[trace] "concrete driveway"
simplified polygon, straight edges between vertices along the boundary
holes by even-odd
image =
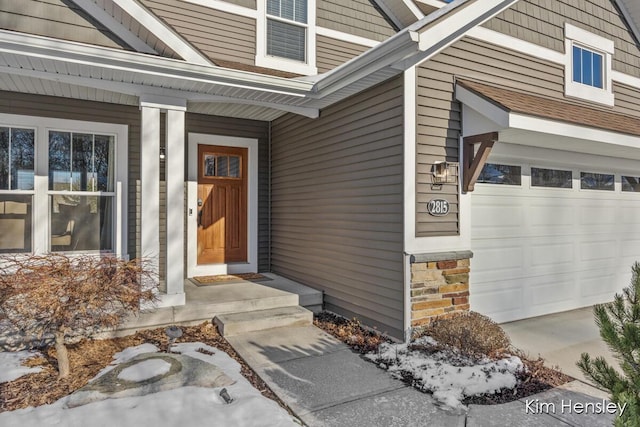
[[[598,328],[595,323],[592,306],[580,309],[501,324],[510,337],[513,345],[533,357],[539,355],[547,361],[547,366],[557,367],[564,373],[581,380],[588,381],[576,365],[582,352],[587,352],[593,359],[597,356],[604,356],[607,361],[618,368],[618,363],[600,337]]]

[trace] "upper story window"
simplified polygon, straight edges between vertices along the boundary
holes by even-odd
[[[614,106],[614,99],[611,76],[612,64],[612,56],[614,52],[614,43],[606,38],[596,35],[567,23],[565,27],[565,34],[566,38],[565,45],[566,58],[565,65],[565,95],[582,99],[610,106]]]
[[[267,0],[257,2],[258,9],[256,51],[256,65],[304,75],[313,75],[318,73],[315,64],[315,15],[316,0]]]
[[[572,54],[573,56],[573,81],[575,82],[602,89],[604,72],[603,65],[604,64],[603,55],[585,48],[574,45]]]
[[[267,0],[267,55],[280,57],[303,62],[306,62],[307,3],[307,0]]]

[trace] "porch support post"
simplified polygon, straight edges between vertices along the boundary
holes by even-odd
[[[160,162],[159,158],[160,152],[160,109],[147,106],[141,106],[141,191],[140,201],[141,207],[140,229],[141,233],[141,253],[138,255],[146,261],[155,278],[159,281],[159,266],[160,244],[159,230],[160,220]]]
[[[168,295],[184,295],[184,273],[185,203],[184,197],[185,191],[185,111],[178,109],[167,109],[166,122],[167,135],[166,140],[167,147],[165,167],[166,187],[167,224],[166,231],[167,255],[165,276],[166,280],[166,291]]]
[[[463,154],[463,192],[470,192],[474,191],[474,187],[479,175],[483,168],[495,142],[497,141],[499,136],[498,132],[491,132],[491,133],[469,136],[463,138],[464,153]],[[480,144],[479,149],[475,152],[475,144]]]

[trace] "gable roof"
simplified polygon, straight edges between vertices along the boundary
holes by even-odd
[[[616,0],[616,3],[622,12],[635,36],[637,41],[640,41],[640,2],[637,0]]]
[[[637,117],[630,116],[565,100],[552,99],[498,87],[480,82],[464,80],[458,80],[457,84],[508,113],[512,112],[537,117],[600,129],[612,131],[636,136],[640,136],[640,122]]]

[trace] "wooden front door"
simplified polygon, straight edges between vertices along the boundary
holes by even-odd
[[[203,145],[198,145],[198,207],[197,260],[198,264],[205,264],[235,262],[247,262],[247,149],[243,148]]]

